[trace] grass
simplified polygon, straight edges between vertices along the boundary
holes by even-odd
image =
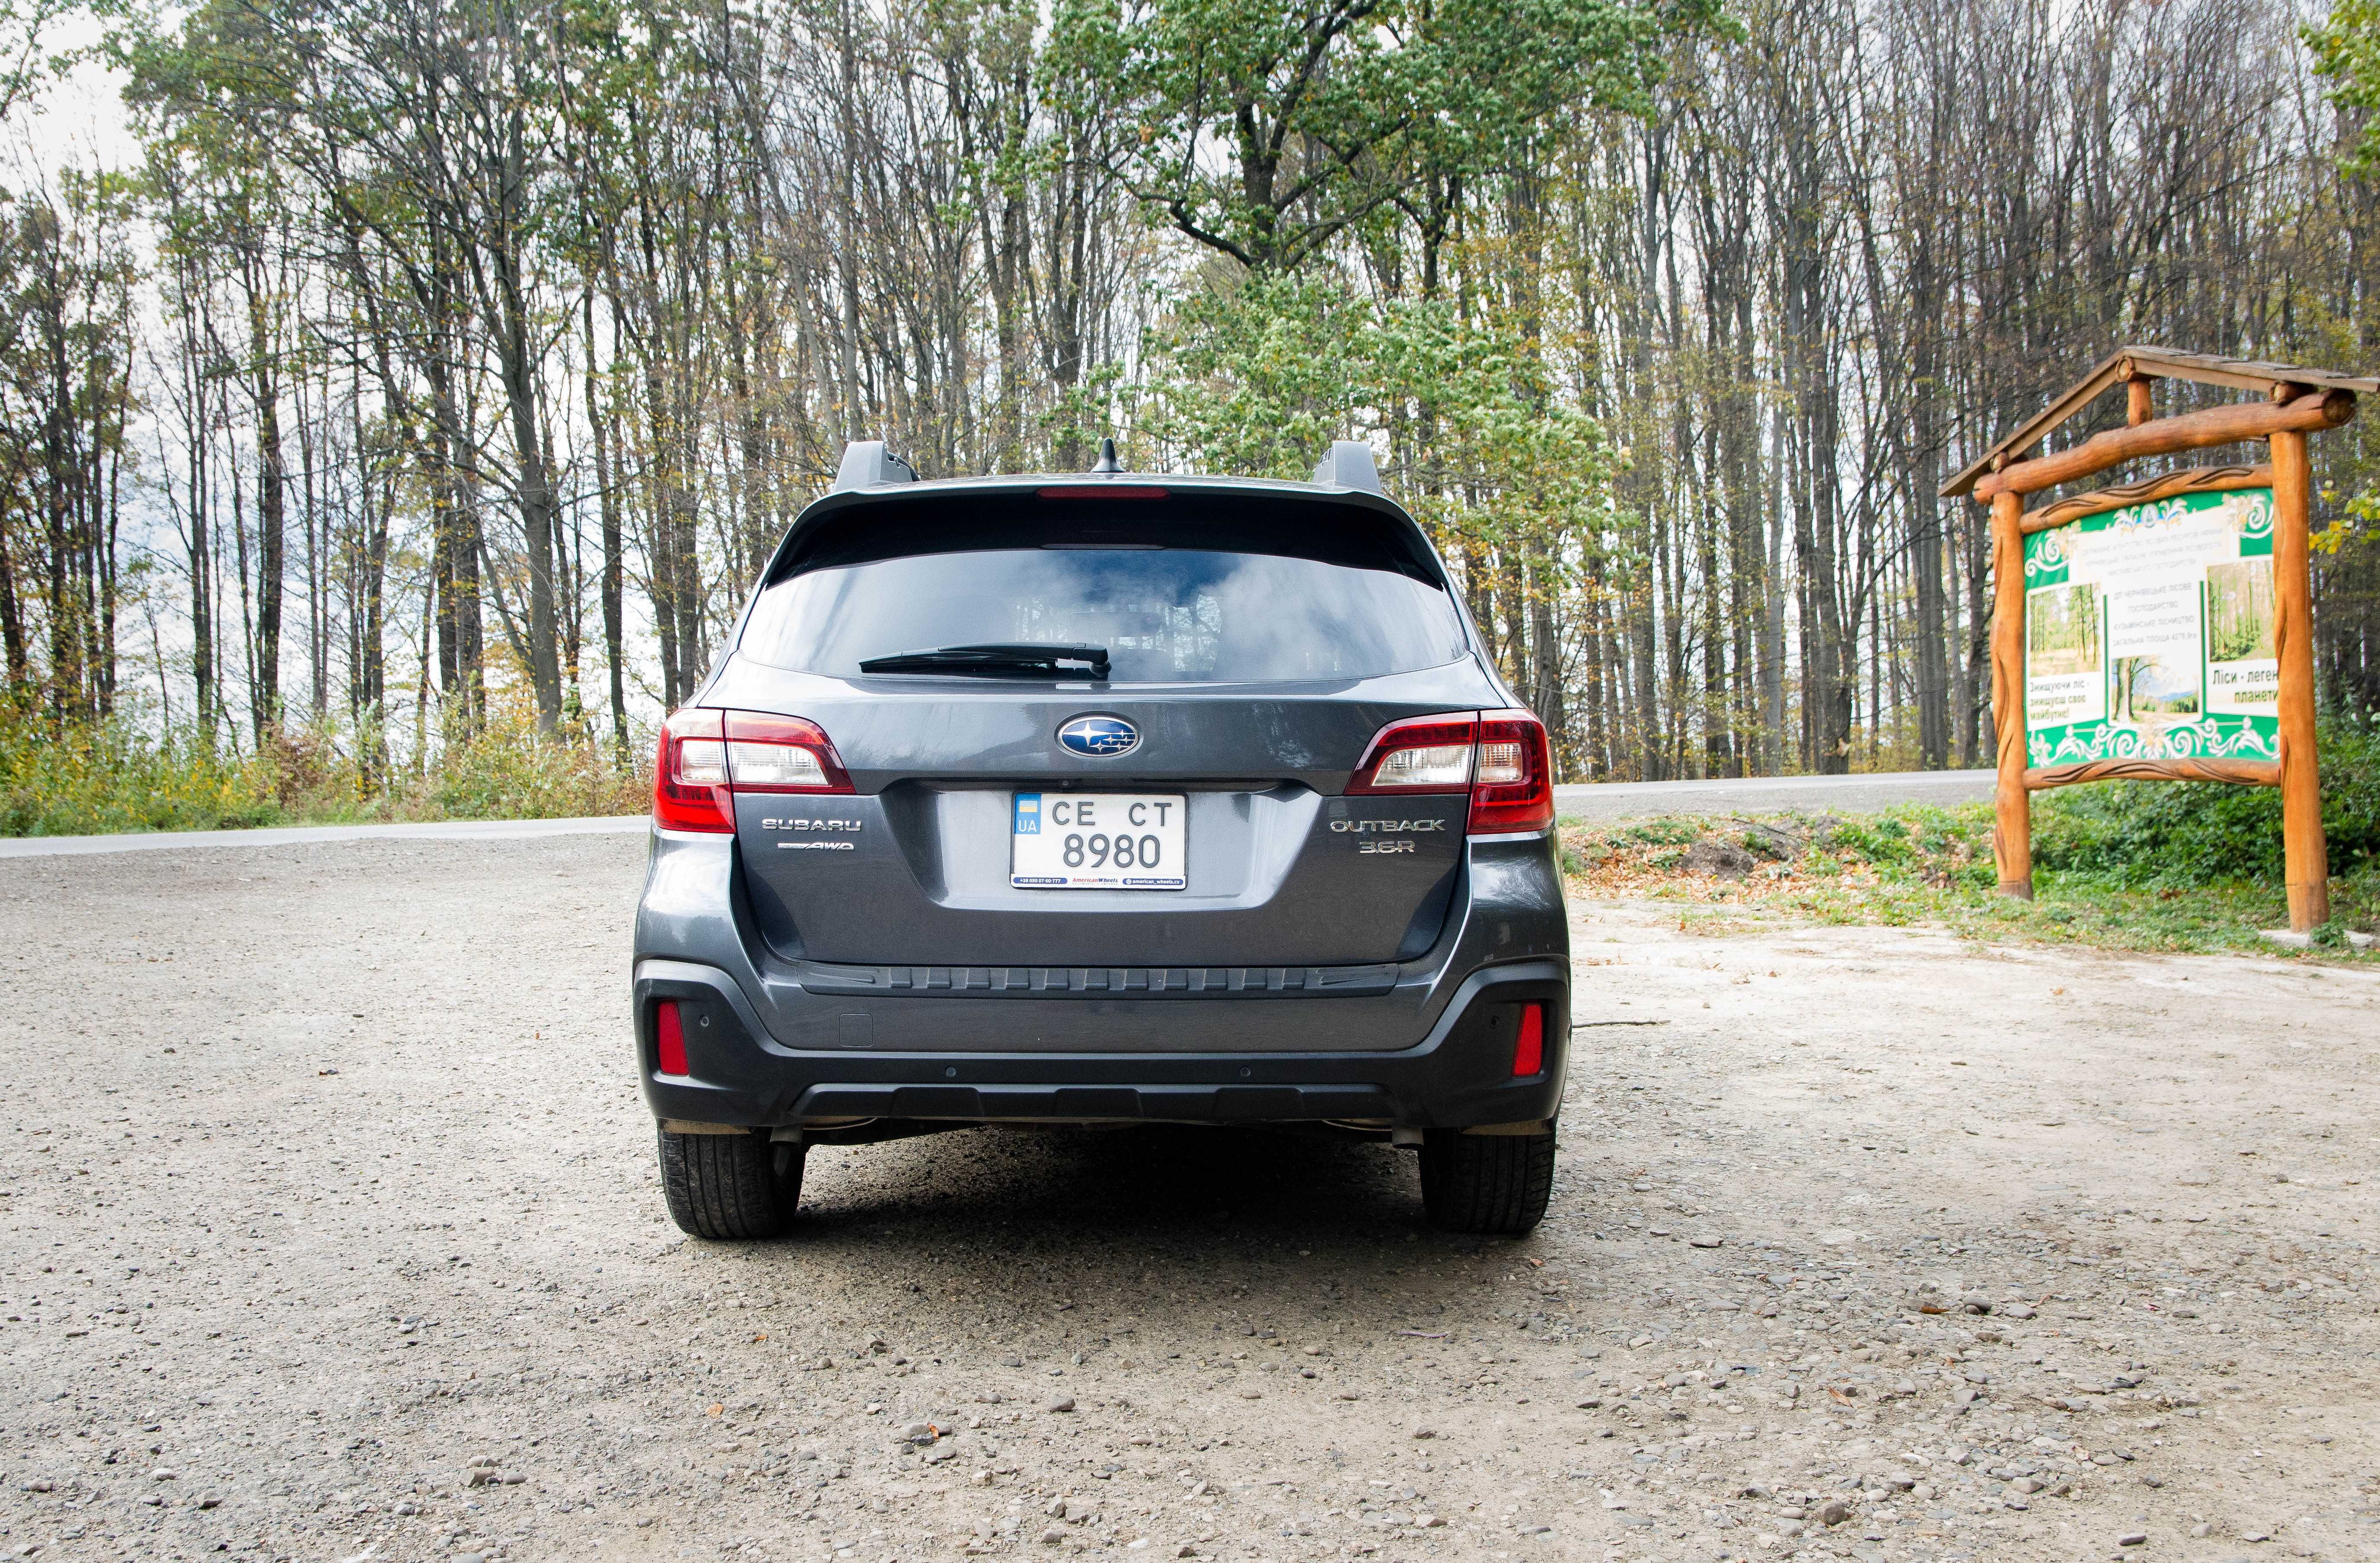
[[[2277,800],[2268,790],[2175,783],[2104,783],[2035,797],[2035,899],[2023,903],[1997,893],[1989,806],[1911,806],[1862,817],[1662,818],[1562,830],[1564,863],[1583,893],[1678,901],[1684,929],[1719,935],[1792,919],[1843,925],[1940,927],[1978,940],[2068,944],[2134,951],[2240,951],[2380,963],[2380,954],[2352,950],[2345,932],[2380,932],[2380,817],[2357,777],[2326,797],[2325,815],[2338,814],[2331,838],[2333,916],[2308,951],[2289,951],[2259,936],[2288,922],[2279,863]]]
[[[481,733],[443,745],[426,767],[372,764],[368,757],[384,751],[372,734],[325,727],[293,728],[245,755],[179,733],[159,739],[125,721],[61,724],[24,710],[0,711],[0,834],[21,836],[233,829],[300,824],[544,818],[641,813],[649,805],[650,776],[638,767],[619,768],[596,745],[540,735],[529,713],[500,706]]]

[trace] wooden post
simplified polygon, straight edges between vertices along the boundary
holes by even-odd
[[[2024,641],[2024,588],[2022,538],[2020,527],[2024,495],[2013,491],[1997,494],[1991,503],[1995,590],[1991,636],[1992,697],[1998,756],[1994,848],[1999,891],[2029,901],[2034,896],[2030,852],[2030,805],[2024,777],[2027,762],[2023,661]]]
[[[2291,928],[2303,932],[2328,921],[2326,845],[2321,816],[2311,613],[2309,491],[2311,479],[2306,437],[2302,431],[2277,431],[2270,436],[2273,469],[2276,639],[2278,665],[2277,721],[2284,817],[2285,879]]]
[[[2151,390],[2154,382],[2150,377],[2135,374],[2127,379],[2127,426],[2136,427],[2150,421],[2154,415]]]

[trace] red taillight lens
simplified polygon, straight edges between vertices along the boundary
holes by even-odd
[[[1476,722],[1468,712],[1459,716],[1437,716],[1408,719],[1389,725],[1377,734],[1346,788],[1348,794],[1462,794],[1471,789]]]
[[[1545,830],[1554,819],[1549,746],[1545,728],[1529,711],[1514,709],[1420,717],[1391,723],[1376,735],[1344,791],[1350,795],[1470,794],[1467,830],[1474,835]]]
[[[830,739],[819,726],[804,719],[764,713],[689,708],[672,714],[663,725],[655,774],[654,819],[663,829],[725,833],[735,830],[733,794],[850,794],[851,784]]]
[[[657,1003],[655,1015],[657,1072],[663,1074],[683,1076],[690,1073],[679,1006],[676,1001],[664,1000]]]
[[[1528,711],[1517,709],[1482,712],[1478,723],[1478,757],[1468,830],[1473,834],[1532,831],[1551,826],[1555,814],[1548,734],[1542,723]]]
[[[1523,1005],[1512,1073],[1515,1077],[1532,1076],[1542,1072],[1544,1065],[1544,1006],[1538,1002]]]
[[[688,708],[671,714],[662,725],[654,779],[653,813],[655,823],[665,830],[732,833],[735,827],[729,787],[723,715],[720,710]]]

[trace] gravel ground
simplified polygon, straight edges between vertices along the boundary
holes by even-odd
[[[1389,1149],[1319,1139],[1199,1132],[969,1133],[812,1156],[802,1235],[740,1249],[680,1241],[665,1220],[624,1039],[625,929],[642,860],[630,837],[365,842],[0,863],[7,935],[0,1053],[18,1101],[0,1154],[0,1553],[49,1557],[882,1559],[1097,1551],[1124,1558],[2376,1557],[2371,1074],[2380,997],[2373,974],[2262,961],[1978,950],[1925,931],[1815,928],[1703,939],[1653,905],[1580,905],[1577,1051],[1553,1217],[1527,1242],[1460,1241],[1422,1230],[1413,1169]]]

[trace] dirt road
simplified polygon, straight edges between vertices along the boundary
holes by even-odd
[[[939,1556],[1297,1558],[2377,1557],[2373,1072],[2380,990],[2372,975],[2259,962],[1979,951],[1926,933],[1832,928],[1704,939],[1658,907],[1578,906],[1579,1043],[1553,1218],[1526,1242],[1454,1241],[1421,1230],[1413,1169],[1390,1150],[1318,1140],[1184,1132],[960,1134],[812,1156],[803,1234],[747,1249],[680,1242],[664,1218],[624,1042],[625,932],[642,843],[594,835],[536,841],[359,842],[0,863],[7,940],[0,1054],[14,1097],[0,1168],[0,1552],[38,1557],[915,1559]]]

